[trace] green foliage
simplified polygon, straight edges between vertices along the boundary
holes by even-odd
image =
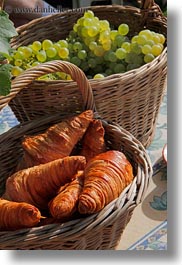
[[[10,75],[11,66],[8,64],[3,64],[4,59],[9,58],[10,51],[11,49],[10,42],[11,38],[17,35],[17,33],[13,23],[9,18],[9,16],[5,11],[1,10],[0,11],[0,26],[1,24],[0,31],[0,95],[5,96],[10,93],[11,85],[11,73]]]
[[[11,76],[10,71],[11,73],[11,67],[13,67],[9,64],[2,64],[4,65],[0,65],[0,95],[5,96],[9,94],[10,93],[11,85]]]

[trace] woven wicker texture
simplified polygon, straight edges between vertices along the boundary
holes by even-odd
[[[83,98],[84,105],[83,109],[92,109],[95,113],[95,118],[100,118],[105,129],[105,140],[108,148],[123,151],[131,163],[134,170],[134,181],[122,192],[118,198],[114,200],[98,213],[84,218],[74,220],[61,224],[54,224],[42,226],[30,229],[23,229],[15,231],[0,231],[0,249],[53,249],[70,250],[77,249],[84,250],[115,249],[125,228],[129,221],[136,206],[142,201],[149,184],[152,174],[152,168],[150,160],[142,144],[130,133],[117,124],[108,122],[100,117],[95,108],[94,99],[89,83],[87,81],[88,85],[79,87]],[[14,171],[22,156],[23,152],[21,145],[22,140],[25,135],[32,135],[43,132],[50,126],[68,117],[68,112],[65,113],[61,112],[53,115],[45,115],[32,121],[28,121],[16,126],[0,136],[0,163],[1,167],[0,176],[0,196],[4,193],[6,180]],[[81,72],[79,83],[83,85],[86,78],[81,70],[72,64],[65,62],[58,61],[59,68],[64,67],[72,74],[72,79],[76,74],[77,78]],[[69,115],[76,115],[78,111],[76,107]],[[52,61],[45,65],[52,67]],[[40,66],[38,73],[42,71],[43,66]]]
[[[167,65],[167,47],[161,55],[149,63],[135,70],[132,70],[122,74],[115,74],[100,80],[89,80],[94,96],[96,108],[103,119],[114,121],[130,132],[146,147],[151,143],[155,130],[157,116],[166,85]],[[121,23],[125,22],[129,25],[131,37],[145,27],[165,35],[167,30],[167,22],[158,5],[152,0],[143,1],[140,9],[129,6],[95,6],[72,10],[34,20],[31,22],[18,28],[19,35],[12,40],[12,47],[30,44],[35,40],[41,40],[48,38],[54,41],[67,37],[75,22],[88,8],[94,11],[95,15],[102,19],[106,19],[113,25],[117,26]],[[25,72],[13,81],[11,93],[6,97],[0,97],[0,108],[4,107],[11,100],[10,104],[16,116],[20,122],[30,120],[47,113],[64,112],[66,111],[71,112],[75,105],[79,111],[83,108],[82,97],[77,88],[77,80],[73,81],[35,81],[38,69],[36,67]],[[43,72],[48,73],[52,71],[46,64]],[[55,62],[55,70],[57,66],[57,62]]]

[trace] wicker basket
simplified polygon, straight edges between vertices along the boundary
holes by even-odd
[[[150,144],[154,134],[157,116],[166,85],[167,63],[167,47],[161,55],[149,63],[135,70],[132,70],[122,74],[114,74],[103,79],[97,80],[91,79],[90,82],[93,92],[97,109],[100,114],[104,119],[114,121],[133,134],[145,147]],[[87,9],[91,9],[101,19],[106,19],[113,25],[117,26],[121,23],[125,22],[129,25],[131,37],[145,27],[157,32],[162,33],[166,36],[167,26],[166,18],[163,15],[158,5],[152,0],[143,0],[140,9],[130,6],[112,5],[114,6],[93,6],[85,8],[71,10],[34,20],[27,24],[22,26],[17,29],[19,35],[12,40],[12,47],[16,48],[22,45],[27,45],[36,40],[41,40],[48,38],[54,41],[67,37],[77,19],[82,16]],[[79,110],[82,105],[81,98],[81,94],[78,94],[76,82],[64,81],[35,81],[32,77],[36,71],[36,67],[32,71],[26,72],[13,82],[11,93],[6,97],[0,97],[0,109],[21,90],[17,97],[11,101],[10,105],[19,121],[24,121],[31,120],[45,113],[50,112],[55,113],[55,111],[62,112],[72,109],[76,103]],[[45,73],[51,69],[45,69]],[[65,102],[65,98],[70,99]]]
[[[87,250],[115,249],[127,224],[129,221],[136,206],[142,201],[152,175],[152,169],[150,160],[142,144],[126,130],[115,124],[102,120],[105,131],[105,139],[108,147],[116,150],[120,150],[124,152],[132,164],[135,178],[131,184],[122,192],[118,198],[114,200],[98,213],[89,216],[84,218],[74,220],[60,224],[51,224],[29,229],[22,229],[15,231],[0,231],[0,249],[49,249],[74,250],[72,249]],[[0,196],[4,193],[6,178],[12,174],[23,154],[21,146],[22,139],[26,135],[31,135],[45,131],[49,126],[58,122],[67,117],[69,113],[58,113],[41,117],[32,121],[28,121],[16,126],[0,136],[0,163],[1,167],[0,174]],[[84,90],[81,91],[84,103],[86,107],[95,111],[95,105],[93,99],[92,90],[88,81],[83,72],[75,66],[69,63],[59,61],[58,63],[60,68],[67,69],[78,83],[84,85]],[[95,118],[99,118],[98,112],[95,112]],[[76,108],[71,114],[77,114]],[[50,61],[49,67],[53,64]]]

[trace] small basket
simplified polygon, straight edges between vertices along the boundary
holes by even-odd
[[[156,58],[151,62],[137,69],[120,74],[114,74],[100,80],[89,79],[93,92],[96,106],[98,111],[103,118],[117,123],[130,132],[146,147],[151,143],[155,131],[156,121],[160,106],[166,86],[167,64],[167,48],[165,48],[161,55]],[[16,48],[22,45],[27,45],[36,40],[42,40],[46,38],[56,41],[67,37],[75,22],[83,15],[86,10],[90,9],[101,19],[107,19],[112,25],[117,26],[122,23],[127,23],[130,28],[130,36],[134,35],[144,28],[153,30],[166,36],[167,32],[167,22],[158,5],[152,0],[143,0],[140,9],[135,7],[118,5],[102,6],[93,6],[85,8],[69,10],[64,12],[33,20],[29,23],[18,28],[19,35],[12,40],[12,47]],[[55,111],[62,112],[72,109],[73,104],[77,104],[79,109],[82,106],[81,97],[78,93],[76,82],[66,81],[38,81],[32,80],[32,76],[37,72],[35,67],[32,70],[23,74],[13,81],[11,93],[6,97],[0,97],[0,109],[11,101],[10,105],[16,116],[20,122],[31,120],[47,112],[55,113]],[[17,93],[19,94],[15,99],[11,100]],[[50,70],[45,69],[45,73]]]
[[[121,193],[119,197],[107,205],[104,209],[97,213],[81,219],[77,219],[60,224],[51,224],[29,229],[22,229],[15,231],[0,231],[0,249],[29,249],[80,250],[91,250],[116,249],[122,234],[131,217],[133,212],[136,207],[142,200],[148,187],[152,174],[152,168],[150,160],[142,144],[128,132],[117,124],[114,124],[100,118],[102,122],[105,129],[105,139],[108,147],[124,152],[127,157],[131,162],[134,169],[134,181]],[[43,132],[50,126],[66,118],[69,113],[55,113],[57,114],[44,116],[34,120],[21,123],[0,136],[0,163],[1,167],[0,176],[0,197],[4,192],[6,179],[12,174],[23,154],[21,144],[22,140],[25,135],[31,135]],[[96,111],[91,87],[84,73],[77,67],[69,63],[60,61],[56,65],[61,69],[66,69],[77,82],[83,96],[84,109],[92,109],[95,114],[95,119],[100,117]],[[39,74],[44,67],[53,67],[52,62],[48,62],[45,66],[40,65]],[[78,114],[76,108],[72,115]]]

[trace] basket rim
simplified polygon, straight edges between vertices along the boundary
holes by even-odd
[[[111,5],[106,5],[90,6],[74,8],[70,9],[57,13],[48,15],[44,17],[36,18],[29,22],[25,24],[18,27],[16,28],[17,32],[23,31],[27,26],[33,26],[33,25],[42,21],[46,21],[50,19],[51,18],[63,17],[67,14],[70,14],[76,12],[83,12],[89,9],[92,10],[102,9],[100,10],[106,9],[115,10],[119,10],[123,11],[124,10],[128,11],[130,10],[134,12],[132,13],[144,14],[145,19],[145,21],[148,16],[145,14],[150,14],[150,18],[152,18],[158,21],[162,19],[164,24],[165,23],[167,22],[167,19],[163,14],[159,6],[159,5],[156,4],[154,0],[144,0],[140,1],[143,2],[140,7],[137,7],[129,5],[121,5],[117,4]]]

